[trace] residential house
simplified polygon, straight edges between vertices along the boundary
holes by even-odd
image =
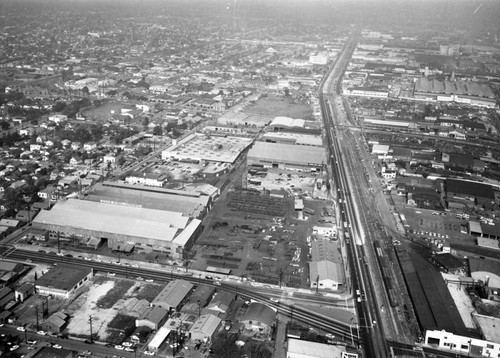
[[[64,147],[68,147],[73,143],[70,140],[66,139],[65,139],[61,141],[61,143]]]
[[[69,322],[69,316],[61,311],[57,311],[50,316],[41,324],[43,329],[48,332],[57,334],[62,333],[62,332],[65,328]]]
[[[82,159],[81,157],[74,155],[76,156],[72,156],[69,161],[69,164],[73,165],[77,165],[82,163]]]
[[[56,195],[57,187],[51,186],[47,186],[47,187],[39,191],[38,192],[37,194],[40,198],[51,201],[56,201],[57,197]]]
[[[88,142],[84,144],[83,149],[87,151],[91,151],[97,148],[97,143],[93,142]]]

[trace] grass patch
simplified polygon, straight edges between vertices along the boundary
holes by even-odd
[[[152,302],[155,297],[160,293],[164,286],[163,285],[155,284],[147,284],[142,286],[135,296],[138,300],[145,299],[150,302]]]
[[[262,115],[275,117],[276,116],[284,116],[298,119],[313,120],[312,110],[310,106],[308,105],[294,103],[290,103],[289,99],[285,97],[277,97],[273,98],[266,98],[258,100],[255,104],[247,107],[243,112],[245,113]]]
[[[104,296],[99,299],[96,304],[98,308],[108,309],[112,308],[116,304],[118,300],[123,298],[125,294],[134,284],[134,282],[126,280],[127,281],[120,281],[115,281],[115,286]]]

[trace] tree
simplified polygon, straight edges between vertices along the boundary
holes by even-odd
[[[143,122],[142,120],[142,124],[145,130],[148,127],[149,123],[149,117],[144,117]]]
[[[90,92],[88,87],[86,86],[85,85],[82,89],[82,93],[87,96],[87,94],[88,96]]]
[[[59,101],[52,106],[52,110],[56,112],[59,112],[63,111],[66,107],[67,106],[65,102]]]
[[[3,130],[8,130],[10,128],[10,124],[7,122],[3,120],[1,121],[0,122],[0,128]]]
[[[160,136],[163,134],[162,126],[155,126],[153,129],[153,135],[157,135]]]

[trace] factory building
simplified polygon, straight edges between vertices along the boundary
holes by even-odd
[[[147,252],[154,251],[164,253],[175,259],[182,259],[184,251],[190,249],[195,239],[201,230],[201,221],[184,215],[180,212],[158,210],[139,207],[74,199],[60,201],[50,210],[41,212],[35,219],[32,224],[34,228],[50,230],[49,236],[53,238],[61,237],[71,240],[89,240],[96,239],[107,242],[108,247],[116,251],[129,252],[134,249]]]

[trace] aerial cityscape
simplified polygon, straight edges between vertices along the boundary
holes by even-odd
[[[500,42],[499,1],[467,0],[0,0],[0,357],[13,358],[249,358],[500,357]]]

